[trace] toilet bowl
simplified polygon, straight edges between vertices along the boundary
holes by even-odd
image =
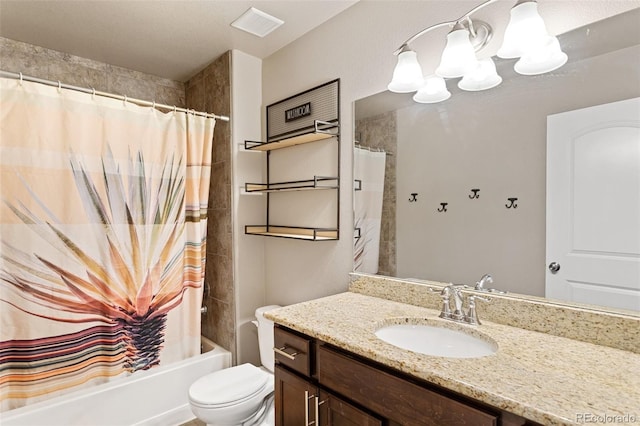
[[[275,424],[275,417],[273,403],[274,380],[273,371],[274,366],[273,343],[273,322],[263,317],[265,311],[281,307],[274,305],[257,308],[255,313],[257,321],[252,322],[258,326],[260,356],[263,367],[258,367],[247,363],[205,375],[194,382],[189,389],[189,400],[192,411],[197,418],[211,426],[271,426]]]

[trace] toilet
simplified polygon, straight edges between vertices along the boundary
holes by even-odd
[[[225,369],[208,374],[198,379],[189,388],[189,400],[192,411],[198,419],[210,426],[273,426],[275,422],[275,415],[273,402],[274,380],[273,372],[274,368],[274,357],[273,350],[274,342],[273,331],[274,323],[263,316],[264,312],[281,307],[276,305],[272,305],[259,308],[255,311],[256,321],[252,321],[258,328],[259,349],[262,367],[257,367],[248,363]]]

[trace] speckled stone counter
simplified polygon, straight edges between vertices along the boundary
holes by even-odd
[[[614,423],[615,416],[621,416],[618,420],[640,423],[640,355],[627,351],[485,321],[478,327],[458,324],[438,318],[439,311],[355,293],[349,292],[297,304],[267,312],[266,316],[277,323],[408,374],[545,425],[556,425]],[[467,330],[479,337],[494,341],[499,347],[495,354],[480,358],[440,358],[416,353],[396,347],[377,338],[374,332],[383,325],[403,322],[407,317],[412,324],[442,324],[447,327]],[[609,416],[601,422],[597,422],[598,416]]]

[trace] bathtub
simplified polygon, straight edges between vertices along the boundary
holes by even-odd
[[[4,426],[68,426],[72,425],[85,426],[160,426],[179,425],[195,418],[190,409],[188,398],[188,387],[198,378],[207,373],[231,367],[231,353],[218,345],[203,337],[202,342],[202,354],[183,361],[160,367],[88,389],[84,389],[34,404],[5,412],[0,414],[0,423]]]

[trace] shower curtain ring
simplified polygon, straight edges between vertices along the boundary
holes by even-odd
[[[92,100],[96,99],[95,98],[96,93],[96,89],[92,87]]]
[[[62,81],[58,80],[58,91],[60,92],[62,88],[61,82]]]
[[[20,71],[19,76],[19,82],[20,86],[22,86],[23,80],[23,75]]]
[[[124,104],[126,107],[127,99],[128,99],[126,94],[125,96],[124,94],[124,100],[123,98]]]

